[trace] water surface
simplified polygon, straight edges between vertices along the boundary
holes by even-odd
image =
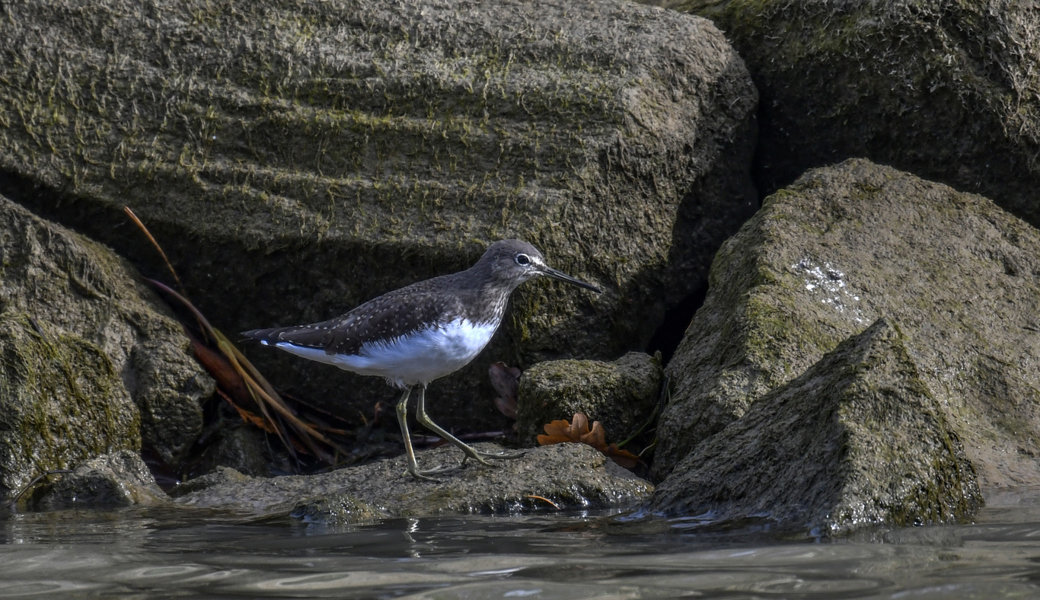
[[[972,524],[868,532],[847,540],[823,541],[778,532],[761,522],[722,525],[695,519],[662,520],[608,512],[543,513],[525,516],[478,516],[390,520],[358,526],[329,527],[278,520],[257,520],[233,514],[178,510],[136,509],[0,515],[0,598],[76,596],[127,598],[433,598],[454,599],[527,598],[918,598],[1040,598],[1040,489],[991,495],[988,506]]]

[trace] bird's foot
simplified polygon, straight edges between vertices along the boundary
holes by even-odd
[[[526,451],[512,452],[485,452],[477,450],[477,454],[483,458],[488,458],[502,460],[506,460],[523,458],[526,454]]]
[[[481,464],[489,466],[493,466],[493,464],[483,459],[495,459],[499,460],[518,459],[524,457],[527,452],[486,452],[477,450],[467,446],[468,451],[464,451],[465,455],[460,466],[465,465],[467,459],[471,458]]]
[[[461,464],[456,466],[450,466],[440,465],[431,469],[420,470],[409,467],[406,472],[410,474],[418,480],[437,482],[442,481],[430,475],[438,475],[448,473],[459,470],[462,466]]]

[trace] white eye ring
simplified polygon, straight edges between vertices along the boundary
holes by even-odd
[[[515,260],[516,263],[521,266],[526,266],[531,264],[531,260],[529,256],[523,253],[516,255]]]

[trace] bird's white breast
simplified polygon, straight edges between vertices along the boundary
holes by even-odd
[[[302,347],[286,342],[274,343],[276,347],[302,357],[336,366],[358,374],[384,377],[390,383],[399,387],[418,384],[426,384],[433,380],[454,372],[469,363],[487,344],[497,329],[498,323],[474,323],[464,319],[457,318],[447,323],[429,327],[392,339],[369,342],[362,345],[358,353],[353,355],[326,354],[324,349]]]

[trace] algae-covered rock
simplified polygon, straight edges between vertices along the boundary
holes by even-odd
[[[102,245],[38,217],[0,195],[0,311],[15,321],[10,331],[0,330],[10,340],[11,350],[0,376],[22,391],[0,400],[21,405],[17,410],[37,415],[40,426],[82,430],[68,437],[100,435],[115,445],[88,443],[69,455],[83,458],[118,449],[140,449],[141,440],[172,465],[183,459],[202,429],[201,401],[213,394],[213,382],[191,355],[190,343],[181,326],[128,264]],[[69,405],[54,409],[73,414],[78,403],[108,403],[116,424],[73,421],[65,425],[48,425],[34,406],[48,401],[46,389],[67,387]],[[95,382],[90,392],[76,392],[73,384],[48,380],[54,377]],[[36,465],[41,470],[63,467],[68,460],[64,458],[55,463],[49,459]],[[43,380],[25,371],[36,361],[42,361]],[[0,420],[10,430],[18,430],[21,417],[13,421]],[[137,407],[135,411],[121,404],[127,393]],[[60,361],[48,364],[43,356],[62,355]]]
[[[558,419],[571,420],[575,413],[584,413],[590,421],[601,421],[610,442],[619,442],[631,436],[649,419],[658,400],[663,375],[659,357],[653,357],[643,353],[631,352],[612,362],[585,360],[566,360],[538,363],[522,374],[517,410],[517,432],[522,445],[535,445],[537,436],[544,433],[544,425]]]
[[[0,34],[0,164],[20,199],[143,261],[155,253],[128,225],[121,207],[130,205],[162,243],[202,311],[225,332],[326,320],[392,288],[470,266],[493,240],[518,236],[539,247],[553,266],[607,288],[601,297],[548,281],[527,286],[514,296],[511,315],[488,355],[462,374],[431,389],[432,416],[455,427],[483,426],[496,416],[483,375],[492,361],[523,365],[571,354],[604,359],[646,344],[665,313],[702,284],[715,249],[755,208],[749,173],[756,92],[740,59],[710,21],[615,0],[534,1],[520,0],[309,0],[290,4],[235,0],[5,2]],[[249,354],[277,385],[352,415],[394,395],[375,382],[259,348]]]
[[[54,476],[55,480],[44,485],[33,493],[30,503],[32,508],[40,510],[80,508],[122,507],[135,505],[152,506],[167,503],[170,499],[158,486],[138,452],[124,450],[111,454],[97,457],[80,463],[72,472]]]
[[[548,507],[538,496],[551,500],[562,508],[632,506],[648,499],[654,487],[618,466],[598,451],[584,444],[559,444],[528,450],[524,458],[496,462],[491,466],[470,463],[463,469],[438,476],[439,482],[418,481],[405,471],[405,457],[340,469],[331,473],[303,476],[289,476],[267,479],[256,478],[230,479],[218,483],[219,473],[200,478],[212,483],[180,496],[176,501],[182,505],[250,511],[266,515],[291,514],[309,522],[343,523],[383,516],[390,517],[513,512],[525,509]],[[443,447],[418,453],[421,468],[457,464],[462,454],[455,448]],[[500,447],[489,444],[477,444],[484,451],[502,451]]]
[[[709,293],[666,371],[675,386],[672,403],[662,412],[653,472],[661,478],[700,443],[742,415],[761,396],[795,378],[848,337],[859,333],[882,315],[899,323],[921,378],[942,405],[950,428],[960,437],[984,487],[1040,484],[1040,355],[1040,321],[1035,310],[1040,303],[1040,233],[983,198],[863,160],[850,160],[833,167],[810,171],[791,186],[768,198],[759,213],[720,249],[712,268]]]
[[[791,182],[808,168],[829,165],[851,157],[864,157],[967,191],[979,193],[1035,225],[1040,225],[1040,203],[1035,192],[1040,186],[1040,69],[1040,16],[1032,4],[1005,0],[882,0],[873,2],[798,0],[686,0],[679,7],[714,20],[746,61],[761,95],[760,135],[755,178],[764,194]]]
[[[138,412],[127,392],[112,361],[98,346],[76,335],[63,332],[46,321],[40,321],[25,313],[8,310],[0,313],[0,499],[9,498],[43,471],[69,468],[86,459],[123,450],[140,451],[141,442]]]
[[[920,376],[897,326],[881,318],[864,332],[844,342],[795,379],[755,401],[744,416],[695,448],[656,490],[649,508],[668,513],[711,514],[713,519],[765,518],[786,528],[806,529],[817,535],[843,534],[868,525],[884,524],[901,526],[959,521],[971,516],[983,504],[977,478],[956,434],[948,427],[942,408]]]

